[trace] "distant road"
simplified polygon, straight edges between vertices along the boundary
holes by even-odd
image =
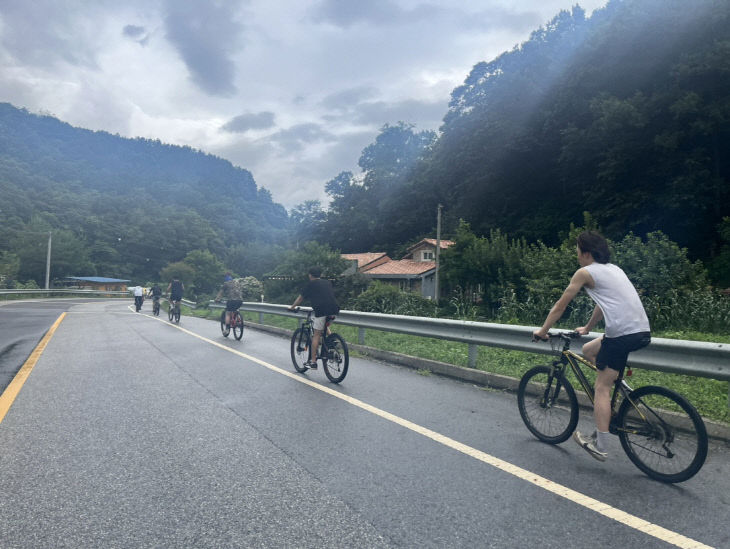
[[[343,385],[331,385],[321,371],[296,375],[289,359],[289,340],[246,329],[242,342],[222,338],[217,322],[183,316],[180,327],[150,316],[150,305],[134,314],[130,301],[76,301],[68,310],[0,427],[0,546],[5,548],[70,547],[557,547],[671,547],[668,541],[683,546],[730,547],[727,519],[730,514],[730,447],[713,441],[705,468],[689,482],[671,487],[648,479],[629,462],[615,439],[605,465],[593,460],[570,441],[556,447],[541,444],[527,432],[518,414],[514,395],[355,357]],[[13,305],[16,322],[26,311],[30,320],[50,327],[64,308],[46,303]],[[588,430],[591,418],[585,416],[580,427]]]

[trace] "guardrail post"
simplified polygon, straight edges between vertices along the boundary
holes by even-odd
[[[358,327],[358,344],[361,345],[365,345],[365,335],[366,329],[362,327]]]
[[[259,324],[264,324],[264,314],[263,312],[259,312],[259,317],[258,315],[259,320]]]
[[[476,368],[477,364],[478,354],[479,350],[479,346],[475,344],[468,344],[468,364],[469,368]]]

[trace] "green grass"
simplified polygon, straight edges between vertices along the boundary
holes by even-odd
[[[634,369],[628,383],[635,388],[646,385],[660,385],[674,390],[687,398],[704,417],[730,424],[730,409],[728,405],[728,393],[730,386],[729,382],[696,377],[645,370]],[[468,368],[468,344],[367,329],[365,340],[367,346]],[[510,377],[519,378],[534,365],[551,363],[551,356],[489,347],[480,347],[477,362],[477,369]],[[689,332],[660,332],[652,335],[658,337],[730,343],[730,336]],[[269,314],[264,314],[264,324],[294,330],[298,325],[298,319]],[[358,328],[338,325],[337,330],[347,341],[356,342],[358,338]],[[200,317],[216,319],[220,318],[220,309],[190,311]],[[244,312],[244,320],[256,323],[260,322],[258,313]]]

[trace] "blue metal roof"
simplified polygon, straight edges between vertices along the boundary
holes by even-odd
[[[102,283],[111,283],[130,282],[130,280],[112,278],[102,277],[66,277],[67,279],[84,281]]]

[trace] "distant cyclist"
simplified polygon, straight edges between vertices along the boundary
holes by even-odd
[[[173,306],[180,302],[183,296],[184,286],[182,282],[177,278],[173,278],[173,279],[168,286],[167,291],[170,297],[170,301]]]
[[[226,298],[226,303],[225,322],[226,326],[230,326],[230,320],[231,312],[237,311],[242,306],[242,295],[240,287],[232,277],[230,273],[226,273],[224,277],[224,282],[215,299],[217,302],[222,298]]]
[[[160,298],[162,294],[162,291],[159,285],[155,283],[151,288],[149,294],[152,297],[153,301],[153,305],[159,302]]]
[[[332,285],[327,279],[321,279],[321,270],[318,266],[310,269],[308,275],[309,281],[301,293],[296,299],[289,309],[294,309],[306,299],[311,303],[314,313],[314,322],[313,326],[314,332],[310,354],[310,360],[304,365],[311,369],[317,369],[317,352],[321,336],[324,330],[327,318],[329,316],[333,317],[339,313],[339,306],[334,295]]]
[[[139,312],[142,307],[143,302],[144,298],[143,289],[138,284],[133,290],[134,299],[136,312]]]
[[[546,339],[550,327],[561,318],[567,306],[583,287],[596,304],[595,308],[587,324],[575,330],[585,336],[601,319],[605,320],[605,335],[584,345],[583,354],[585,358],[595,363],[598,369],[595,385],[594,417],[597,429],[594,437],[584,437],[577,429],[573,434],[573,439],[593,457],[601,462],[607,458],[606,443],[608,438],[611,412],[610,391],[619,375],[625,368],[629,353],[647,346],[651,341],[649,321],[636,290],[622,269],[610,263],[610,253],[606,239],[595,231],[585,231],[578,236],[576,249],[578,262],[581,267],[576,271],[562,296],[552,307],[542,327],[533,334],[535,339]]]

